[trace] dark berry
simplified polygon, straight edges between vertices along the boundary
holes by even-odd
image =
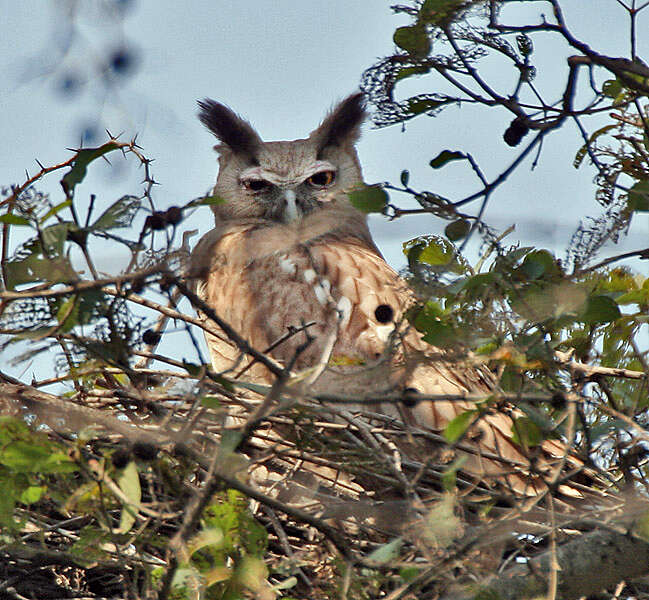
[[[128,449],[120,448],[113,453],[111,457],[111,461],[114,467],[120,469],[126,467],[130,460],[131,455],[131,451]]]
[[[380,323],[388,323],[392,321],[394,317],[394,312],[391,306],[387,304],[380,304],[375,310],[375,316],[376,320]]]
[[[145,344],[150,345],[154,345],[158,344],[161,338],[161,334],[151,329],[147,329],[142,336],[142,340]]]
[[[158,448],[154,445],[149,443],[143,442],[134,442],[132,449],[133,455],[137,458],[144,461],[153,461],[157,456],[158,452]]]
[[[165,212],[166,222],[171,225],[178,225],[182,220],[182,209],[177,206],[170,206]]]
[[[406,407],[411,408],[415,406],[419,401],[418,396],[420,392],[415,388],[410,387],[403,390],[402,402]]]
[[[174,284],[173,280],[174,279],[166,275],[161,277],[159,284],[161,291],[166,292],[170,291]]]
[[[136,294],[140,294],[144,289],[145,285],[145,279],[136,279],[131,282],[131,291]]]
[[[566,404],[566,399],[563,393],[559,392],[555,392],[552,396],[550,403],[554,409],[561,410],[565,408]]]
[[[505,132],[503,136],[504,141],[510,146],[517,146],[525,135],[529,132],[529,128],[520,117],[516,117],[512,122]]]
[[[166,218],[163,212],[156,211],[151,215],[147,216],[144,227],[146,229],[159,230],[163,230],[166,226]]]

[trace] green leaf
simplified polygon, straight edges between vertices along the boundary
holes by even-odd
[[[629,208],[634,211],[639,212],[649,212],[649,180],[644,180],[638,182],[631,187],[628,193],[629,203]]]
[[[450,443],[455,443],[462,436],[473,421],[478,411],[475,408],[461,413],[458,415],[448,423],[443,432],[444,438]]]
[[[593,132],[589,138],[587,143],[582,146],[577,153],[573,162],[573,166],[577,169],[579,168],[590,147],[591,147],[595,140],[599,137],[612,129],[619,127],[616,123],[611,125],[607,125]]]
[[[422,25],[417,24],[412,26],[406,26],[397,28],[393,36],[394,43],[399,47],[415,57],[419,57],[428,55],[431,49],[431,42],[426,30]]]
[[[95,231],[103,231],[111,229],[130,227],[135,216],[141,205],[142,199],[136,196],[130,195],[124,195],[104,211],[104,213],[92,224],[91,229]]]
[[[117,484],[128,500],[129,504],[124,504],[122,508],[118,533],[127,533],[132,527],[136,520],[136,514],[141,502],[141,490],[138,470],[135,462],[131,460],[121,471],[116,479]]]
[[[460,455],[450,464],[445,469],[441,476],[441,481],[445,491],[451,492],[456,488],[457,472],[460,471],[468,459],[468,455]]]
[[[441,265],[446,265],[453,260],[455,253],[453,248],[444,241],[441,237],[437,239],[429,239],[428,244],[424,247],[419,255],[419,261],[432,266]]]
[[[444,26],[451,22],[459,11],[465,5],[465,0],[425,0],[419,12],[419,18],[421,22],[427,23],[439,26]]]
[[[56,314],[56,317],[61,326],[61,332],[64,333],[70,331],[77,323],[78,308],[77,301],[77,297],[73,295],[65,300],[60,306]]]
[[[115,141],[111,141],[96,148],[82,149],[77,152],[76,156],[69,172],[65,174],[61,181],[61,184],[66,195],[71,197],[74,193],[74,189],[76,185],[82,182],[87,172],[88,165],[93,161],[107,153],[119,148],[119,146]]]
[[[408,170],[403,170],[400,175],[400,180],[403,186],[406,187],[408,186],[410,174]]]
[[[528,417],[520,417],[515,419],[512,425],[512,438],[514,442],[526,448],[531,448],[539,445],[543,440],[543,436],[540,428],[533,420]]]
[[[0,223],[4,223],[14,225],[20,225],[22,226],[26,225],[30,225],[30,221],[27,219],[13,213],[6,213],[0,216]]]
[[[442,100],[431,98],[412,97],[407,102],[407,110],[413,116],[436,109],[440,107],[455,102],[451,99],[446,99]]]
[[[28,505],[32,504],[38,501],[46,491],[48,489],[44,486],[30,486],[22,491],[18,499],[20,503]]]
[[[467,157],[464,153],[457,151],[443,150],[438,156],[431,160],[429,164],[432,168],[437,169],[441,168],[449,162],[457,160],[465,159]]]
[[[600,294],[595,296],[590,296],[586,304],[586,308],[579,320],[592,324],[598,324],[610,322],[618,319],[621,315],[620,309],[614,299]]]
[[[555,260],[552,254],[546,250],[535,250],[526,255],[520,268],[529,280],[535,280],[545,275],[557,270]]]
[[[208,205],[218,205],[223,204],[227,201],[220,196],[216,195],[208,195],[191,201],[187,206],[188,207]]]
[[[372,185],[352,190],[347,194],[352,205],[359,210],[366,213],[378,212],[382,212],[389,200],[387,192],[381,187],[377,185]]]
[[[71,199],[68,198],[62,202],[55,206],[50,209],[44,216],[40,218],[39,223],[44,223],[51,217],[57,214],[57,213],[71,205],[72,203]]]
[[[367,556],[368,559],[382,565],[395,561],[399,556],[400,551],[403,545],[403,538],[398,537],[380,546]]]
[[[398,70],[395,76],[394,82],[395,84],[399,81],[408,78],[412,76],[426,74],[430,72],[430,68],[425,66],[415,65],[409,67],[405,67]]]
[[[219,528],[210,527],[208,528],[202,529],[193,536],[189,541],[187,545],[187,551],[190,556],[202,548],[209,546],[221,547],[223,545],[224,537],[223,531]]]
[[[419,309],[408,311],[408,319],[417,331],[424,332],[424,333],[430,330],[434,323],[439,322],[440,318],[444,313],[440,305],[434,301],[428,301]]]
[[[620,93],[623,89],[622,83],[617,79],[612,79],[604,82],[602,86],[602,92],[604,96],[615,99]]]
[[[454,221],[445,227],[445,234],[448,239],[454,242],[455,241],[465,238],[468,234],[471,228],[471,223],[467,220],[462,218]]]
[[[205,366],[189,362],[183,359],[183,368],[191,375],[195,377],[200,377],[203,372]]]

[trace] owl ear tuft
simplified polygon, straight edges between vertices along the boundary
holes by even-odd
[[[256,164],[256,156],[259,148],[263,142],[259,136],[250,124],[227,107],[211,99],[205,99],[197,102],[200,108],[199,119],[221,142],[236,154],[243,155]]]
[[[366,117],[365,102],[365,97],[363,93],[357,93],[347,97],[336,106],[326,117],[320,126],[312,132],[310,137],[316,144],[319,154],[325,147],[352,145],[357,141],[360,135],[361,126]]]

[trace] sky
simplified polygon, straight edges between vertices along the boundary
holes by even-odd
[[[152,166],[157,185],[154,196],[159,209],[183,203],[208,191],[217,174],[213,137],[196,120],[196,100],[207,96],[227,104],[251,121],[265,140],[290,139],[307,136],[336,101],[357,89],[362,71],[395,50],[391,37],[396,27],[411,22],[405,15],[394,15],[388,2],[377,0],[291,0],[235,2],[222,0],[179,2],[168,0],[56,0],[0,0],[4,24],[0,45],[0,129],[4,143],[0,165],[0,186],[23,182],[25,170],[34,173],[37,159],[46,166],[69,158],[66,148],[78,146],[82,130],[96,129],[95,146],[104,141],[103,127],[128,139],[136,134]],[[427,164],[443,149],[469,151],[492,180],[511,162],[518,152],[502,143],[502,135],[512,118],[506,111],[451,107],[436,118],[419,117],[406,125],[378,129],[367,123],[358,148],[367,182],[398,181],[402,169],[411,171],[411,185],[457,199],[480,188],[467,165],[455,164],[434,172]],[[578,172],[571,165],[580,142],[575,130],[569,127],[547,138],[538,167],[531,171],[529,159],[494,196],[485,215],[486,222],[501,230],[516,224],[516,230],[508,240],[551,248],[561,256],[581,218],[602,212],[593,197],[593,170],[584,165]],[[616,0],[565,0],[567,25],[599,51],[627,55],[628,24]],[[407,217],[391,222],[380,216],[371,217],[371,228],[387,260],[397,268],[405,264],[400,243],[417,235],[442,231],[445,223],[433,217]],[[116,160],[113,167],[94,167],[76,194],[78,199],[95,192],[104,205],[138,189],[141,172]],[[535,49],[539,88],[561,91],[566,73],[566,45],[552,43]],[[107,89],[91,77],[105,56],[125,44],[134,61],[133,74]],[[646,214],[639,217],[619,248],[608,248],[607,254],[646,247],[649,230]],[[107,244],[97,261],[100,270],[114,275],[124,263],[124,252]],[[543,2],[514,2],[508,14],[512,20],[541,12]],[[208,208],[195,212],[184,225],[204,233],[212,226]],[[62,197],[56,175],[45,181],[40,188]],[[426,90],[426,78],[403,85],[402,93]],[[74,37],[66,36],[70,22],[65,11],[77,5]],[[639,55],[649,57],[649,36],[639,38]],[[113,19],[107,7],[123,7],[123,19]],[[639,22],[638,32],[649,26],[649,9]],[[486,62],[487,72],[497,78],[497,65]],[[394,195],[391,200],[406,207],[408,199]]]

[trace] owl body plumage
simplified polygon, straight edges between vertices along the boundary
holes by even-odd
[[[323,363],[327,366],[311,383],[311,391],[370,398],[374,394],[412,389],[422,395],[491,395],[496,382],[488,368],[452,360],[439,350],[425,343],[404,317],[416,299],[404,280],[387,264],[373,242],[364,214],[351,205],[347,192],[363,183],[355,147],[364,113],[362,97],[358,94],[345,99],[306,140],[264,143],[248,123],[223,106],[212,101],[201,102],[201,119],[221,141],[219,177],[213,193],[224,200],[213,208],[217,225],[198,244],[192,255],[190,273],[200,297],[254,347],[299,372]],[[495,479],[515,489],[537,490],[538,478],[529,476],[530,457],[512,441],[512,409],[507,412],[487,410],[476,423],[468,440],[474,449],[466,452],[465,470],[478,478]],[[459,414],[476,406],[466,399],[442,399],[409,405],[386,402],[374,409],[414,426],[440,431]],[[271,383],[274,377],[262,364],[250,362],[221,331],[207,336],[214,371],[248,380]],[[555,457],[561,462],[565,450],[561,442],[545,441],[541,458],[535,458],[535,469],[548,470]]]

